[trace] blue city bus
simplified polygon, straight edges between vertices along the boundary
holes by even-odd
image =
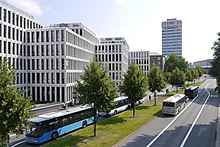
[[[194,98],[198,95],[198,91],[199,87],[197,86],[191,86],[186,88],[184,94],[185,92],[185,95],[189,98]]]
[[[27,143],[36,144],[40,144],[50,140],[55,140],[60,136],[80,128],[84,128],[88,125],[92,124],[94,120],[94,110],[95,109],[90,106],[86,105],[84,106],[72,108],[68,108],[67,110],[60,110],[56,112],[51,112],[46,114],[40,115],[37,117],[29,119],[28,120],[29,123],[26,130],[26,141]]]

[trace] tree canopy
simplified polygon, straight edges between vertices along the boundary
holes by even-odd
[[[190,82],[193,81],[193,77],[191,71],[189,70],[187,70],[185,74],[186,76],[186,81]]]
[[[184,85],[186,80],[186,77],[183,71],[182,72],[179,68],[175,68],[177,69],[173,70],[172,74],[170,78],[170,83],[171,85],[175,85],[177,87]]]
[[[175,69],[178,68],[183,71],[186,72],[188,68],[188,66],[189,66],[187,61],[184,60],[186,59],[182,58],[184,57],[178,56],[176,54],[172,54],[168,56],[168,58],[165,63],[165,72],[171,72]]]
[[[202,77],[204,71],[202,67],[200,66],[196,66],[196,68],[195,68],[198,72],[198,77]]]
[[[195,82],[195,80],[199,78],[199,74],[197,69],[192,69],[194,70],[191,70],[192,77],[194,82]]]
[[[212,62],[211,63],[212,66],[209,72],[211,75],[217,79],[217,85],[218,93],[220,93],[220,32],[218,32],[217,35],[218,35],[218,39],[214,42],[212,48],[210,48],[214,51],[213,56],[214,57]]]
[[[97,63],[94,59],[90,64],[90,65],[85,68],[85,72],[83,76],[81,78],[82,81],[77,81],[77,86],[76,84],[75,89],[78,94],[79,99],[85,103],[86,104],[88,104],[93,105],[94,109],[94,136],[96,136],[96,131],[97,115],[97,111],[108,111],[109,107],[111,107],[111,105],[114,99],[118,97],[117,93],[117,89],[114,87],[114,83],[111,78],[108,74],[108,69],[102,67],[101,63]]]
[[[30,111],[33,107],[30,102],[30,98],[25,98],[21,95],[26,91],[19,91],[17,87],[18,86],[13,85],[13,83],[15,79],[15,70],[7,64],[7,60],[5,59],[2,64],[1,62],[0,65],[0,129],[0,142],[3,146],[7,146],[9,133],[17,134],[18,135],[23,133],[23,128],[27,123],[26,119],[32,116]]]
[[[131,103],[131,105],[133,109],[133,116],[135,116],[135,103],[144,97],[148,88],[148,82],[147,77],[143,72],[142,70],[138,68],[138,67],[135,63],[131,63],[133,64],[130,64],[127,71],[124,75],[123,81],[121,86],[120,87],[121,92],[126,94],[124,95],[128,96],[128,98]]]
[[[168,83],[169,83],[170,78],[172,74],[171,72],[164,72],[165,81]]]
[[[149,75],[148,73],[149,81],[149,90],[154,93],[154,105],[156,105],[156,93],[158,90],[158,92],[162,91],[162,89],[166,87],[165,77],[164,77],[163,73],[159,68],[158,66],[153,66],[150,70]]]

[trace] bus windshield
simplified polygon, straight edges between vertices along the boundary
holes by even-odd
[[[40,126],[33,123],[29,123],[31,124],[27,125],[26,131],[26,135],[32,137],[41,137],[39,136],[43,135],[43,131],[42,133],[41,128]]]
[[[174,103],[170,102],[163,102],[163,106],[170,107],[174,107]]]

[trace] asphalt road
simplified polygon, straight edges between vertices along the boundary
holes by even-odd
[[[187,147],[210,147],[214,146],[215,139],[216,133],[216,126],[218,107],[219,103],[219,99],[213,89],[216,87],[215,79],[210,78],[205,81],[200,87],[199,94],[197,98],[188,103],[187,108],[178,115],[174,117],[170,116],[165,116],[161,114],[153,120],[114,146],[121,147],[135,147],[133,146],[142,147],[146,147],[150,146],[155,147],[178,147],[182,146]],[[206,85],[208,87],[205,89]]]

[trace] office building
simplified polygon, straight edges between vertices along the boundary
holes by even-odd
[[[96,42],[92,42],[78,34],[74,32],[70,29],[65,27],[58,27],[52,26],[34,30],[27,30],[27,43],[25,43],[27,50],[27,64],[28,66],[26,70],[28,71],[27,76],[27,82],[31,90],[32,96],[32,101],[45,101],[66,102],[70,101],[77,96],[74,90],[74,85],[76,81],[80,79],[80,77],[83,73],[83,69],[87,66],[94,57],[95,45],[99,42],[97,37]],[[82,32],[86,32],[86,30],[81,28]],[[93,37],[95,38],[95,34]]]
[[[17,77],[15,81],[15,85],[21,90],[28,89],[28,86],[26,82],[27,70],[26,72],[27,62],[26,49],[24,43],[25,41],[26,43],[26,30],[29,29],[39,29],[43,27],[42,24],[38,23],[34,18],[33,16],[23,11],[4,1],[0,1],[0,62],[1,60],[2,62],[3,58],[7,58],[8,62],[9,65],[13,66],[16,70],[16,75]],[[30,93],[29,91],[29,93],[25,93],[24,96],[26,97],[31,94]]]
[[[129,53],[129,64],[133,63],[132,62],[136,63],[139,67],[139,69],[142,69],[144,74],[147,74],[149,72],[150,68],[150,56],[149,51],[132,51],[130,52]]]
[[[193,65],[194,67],[199,66],[210,66],[211,68],[212,64],[211,66],[212,59],[207,59],[205,60],[204,60],[193,62]]]
[[[93,32],[80,23],[73,23],[52,25],[48,27],[45,27],[36,21],[33,16],[11,5],[4,1],[0,1],[0,60],[7,57],[9,65],[13,65],[16,70],[17,80],[16,78],[15,84],[20,90],[27,89],[29,90],[23,95],[26,97],[31,95],[31,101],[42,101],[63,102],[67,102],[76,97],[76,94],[73,89],[75,82],[81,78],[79,77],[83,74],[83,70],[95,56],[95,44],[99,44],[99,40]]]
[[[175,18],[173,19],[167,19],[167,21],[162,22],[162,55],[164,55],[166,56],[174,53],[178,55],[178,56],[182,56],[182,21]]]
[[[100,44],[97,44],[95,51],[96,56],[96,60],[102,63],[103,67],[108,68],[109,70],[109,74],[116,83],[116,86],[121,85],[122,83],[123,74],[127,71],[128,67],[128,62],[129,46],[126,40],[122,37],[117,37],[113,38],[101,38],[100,40]]]

